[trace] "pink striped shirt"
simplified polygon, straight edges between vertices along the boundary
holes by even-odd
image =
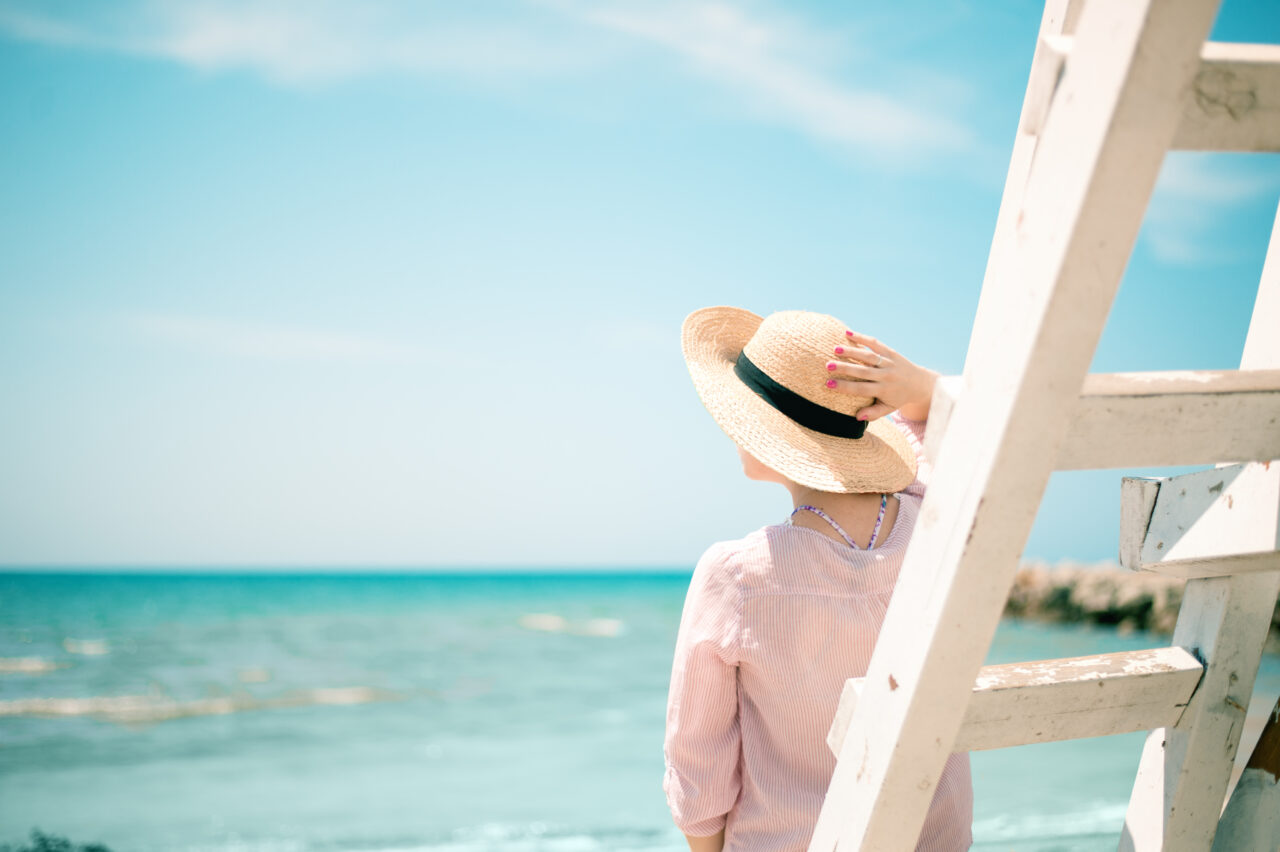
[[[686,599],[676,647],[667,712],[664,788],[675,822],[685,834],[707,837],[725,828],[725,852],[777,852],[807,849],[836,762],[825,741],[845,680],[865,674],[918,512],[929,472],[921,447],[924,424],[892,416],[918,453],[918,480],[898,495],[900,510],[887,538],[871,551],[860,551],[810,528],[771,524],[737,541],[714,544],[697,564]],[[917,850],[962,851],[971,845],[972,793],[968,755],[960,752],[948,758],[919,840]]]

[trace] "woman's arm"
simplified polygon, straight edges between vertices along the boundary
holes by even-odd
[[[932,393],[938,377],[938,373],[921,367],[929,374],[928,395],[918,402],[905,404],[898,409],[903,418],[910,420],[923,421],[928,419],[931,403]]]
[[[858,419],[873,420],[897,410],[907,419],[920,421],[927,420],[934,387],[939,374],[933,370],[917,365],[890,347],[871,337],[851,331],[845,331],[851,346],[835,347],[832,360],[828,362],[828,388],[840,393],[875,397],[874,403],[858,413]]]
[[[726,815],[731,811],[741,792],[741,738],[738,711],[738,671],[742,596],[738,585],[737,550],[730,545],[718,544],[708,550],[695,568],[678,630],[668,702],[664,747],[665,769],[663,785],[675,824],[688,838],[692,849],[722,849]]]
[[[724,829],[721,829],[717,834],[703,837],[698,837],[690,835],[686,836],[691,852],[722,852],[724,841]]]

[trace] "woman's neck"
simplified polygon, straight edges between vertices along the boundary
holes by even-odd
[[[786,483],[795,507],[808,506],[817,508],[834,520],[863,548],[867,545],[881,507],[882,493],[866,493],[844,494],[818,491],[795,483]],[[820,532],[834,539],[842,540],[828,522],[811,512],[801,511],[793,515],[791,524]],[[897,500],[890,500],[877,543],[885,541],[897,516]]]

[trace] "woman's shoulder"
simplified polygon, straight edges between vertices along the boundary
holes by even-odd
[[[685,618],[696,624],[719,624],[736,623],[740,616],[743,597],[743,568],[750,563],[753,542],[751,534],[741,539],[716,542],[708,547],[696,564],[690,580],[685,603]]]
[[[767,551],[768,545],[767,531],[772,528],[764,527],[737,539],[717,542],[708,547],[698,562],[694,572],[719,573],[740,571],[744,564],[754,560],[762,550]]]
[[[752,584],[752,577],[769,572],[778,535],[793,533],[797,529],[785,524],[764,526],[737,539],[716,542],[705,551],[694,570],[694,584],[714,588],[732,587],[739,591]]]

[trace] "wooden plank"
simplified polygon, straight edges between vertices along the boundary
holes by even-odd
[[[1278,700],[1269,717],[1222,815],[1214,841],[1213,852],[1273,852],[1280,847],[1280,700]]]
[[[1187,581],[1173,643],[1195,649],[1206,664],[1206,675],[1178,725],[1155,730],[1147,738],[1129,805],[1120,850],[1209,849],[1214,837],[1270,619],[1280,587],[1280,571]],[[1280,364],[1280,271],[1280,221],[1273,230],[1241,362],[1242,369],[1280,368]],[[1244,551],[1280,547],[1275,523],[1248,530],[1236,544]],[[1258,496],[1259,502],[1272,499],[1280,479],[1280,464],[1272,463],[1265,472],[1272,480]],[[1270,502],[1272,517],[1280,516],[1280,504]]]
[[[977,676],[953,751],[974,751],[1045,742],[1128,733],[1177,723],[1202,674],[1203,665],[1185,649],[1174,647],[1063,659],[985,666]],[[838,755],[865,679],[856,677],[847,681],[827,742]]]
[[[1091,375],[1084,382],[1081,397],[1072,418],[1072,427],[1059,452],[1056,467],[1061,470],[1238,462],[1280,457],[1280,370],[1247,371],[1187,371],[1103,374]]]
[[[1275,530],[1278,523],[1274,506],[1280,504],[1280,482],[1270,476],[1269,465],[1258,463],[1233,465],[1167,478],[1149,480],[1125,479],[1122,483],[1122,527],[1129,524],[1142,527],[1122,530],[1121,564],[1132,570],[1150,571],[1185,578],[1222,576],[1259,571],[1280,570],[1280,551],[1274,547],[1242,549],[1241,542],[1268,538],[1264,530]],[[1156,497],[1144,519],[1138,509],[1126,512],[1125,504],[1143,505],[1152,484],[1156,485]]]
[[[1134,566],[1141,565],[1141,553],[1162,480],[1154,478],[1124,477],[1121,484],[1121,496],[1119,542],[1119,561],[1122,566],[1137,570]]]
[[[966,701],[996,627],[1049,474],[1137,234],[1181,107],[1181,95],[1198,67],[1198,52],[1218,8],[1215,0],[1185,0],[1176,4],[1138,0],[1087,4],[1081,14],[1073,58],[1039,139],[1018,210],[1002,211],[1011,243],[992,248],[988,279],[996,284],[981,300],[965,370],[966,393],[958,400],[942,439],[934,472],[868,672],[864,698],[856,708],[809,848],[815,852],[912,849],[962,721]]]
[[[1171,144],[1171,150],[1280,152],[1280,45],[1206,42],[1202,48],[1200,66],[1185,97],[1182,115]],[[1070,36],[1042,37],[1042,47],[1038,49],[1028,90],[1029,99],[1034,93],[1034,108],[1025,110],[1022,131],[1034,135],[1040,131],[1074,42]]]
[[[1143,651],[985,667],[974,685],[984,698],[968,707],[963,737],[957,740],[955,750],[978,750],[1085,737],[1106,736],[1175,724],[1193,693],[1204,669],[1201,663],[1184,648],[1170,647]]]
[[[1209,849],[1215,832],[1264,641],[1280,584],[1275,573],[1193,580],[1188,582],[1173,639],[1175,645],[1193,648],[1206,660],[1206,673],[1177,725],[1155,729],[1147,738],[1126,817],[1120,850]]]
[[[1201,68],[1195,78],[1172,144],[1178,150],[1231,151],[1280,151],[1280,45],[1262,44],[1230,44],[1209,42],[1203,46]]]
[[[1055,469],[1068,470],[1206,464],[1280,458],[1280,369],[1241,371],[1185,371],[1091,374],[1085,378],[1080,397],[1067,416],[1070,424],[1056,455]],[[929,434],[944,432],[963,383],[951,381],[937,385],[934,398],[939,414],[930,413]]]

